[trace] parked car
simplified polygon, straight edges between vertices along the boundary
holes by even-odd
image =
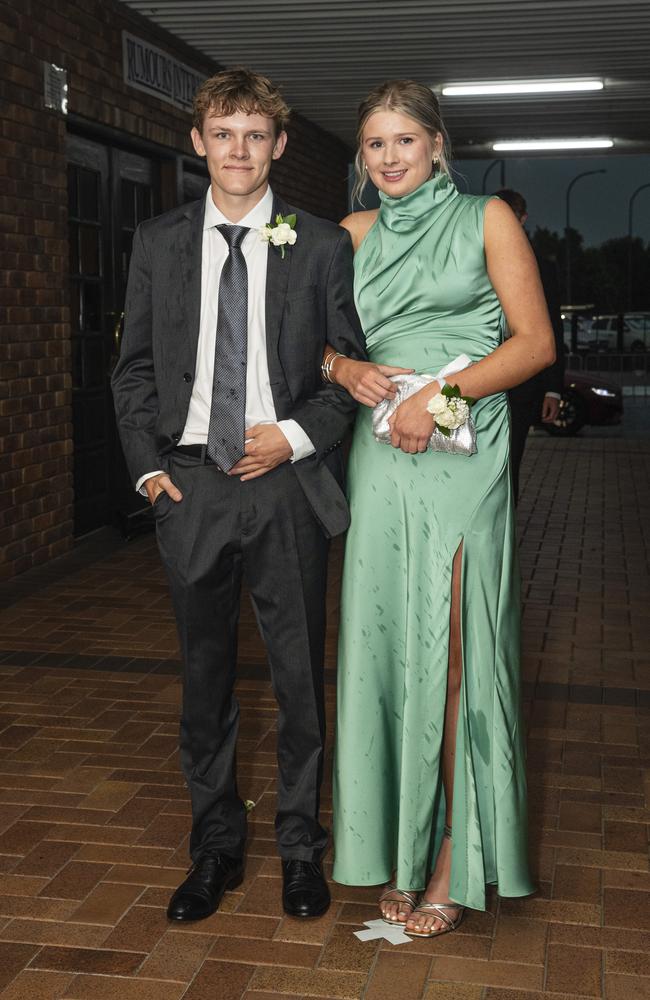
[[[580,315],[577,321],[577,341],[576,346],[578,351],[598,350],[606,348],[607,344],[605,341],[602,346],[597,342],[591,331],[592,323],[591,317],[587,317]],[[563,314],[562,317],[565,351],[569,354],[571,350],[572,330],[572,318],[570,314]]]
[[[650,313],[639,312],[635,313],[629,312],[623,315],[623,351],[637,353],[650,349]],[[619,316],[607,315],[594,316],[590,328],[590,336],[592,340],[615,352],[618,348],[618,334]]]
[[[623,416],[623,398],[620,386],[605,381],[589,374],[566,370],[564,378],[564,385],[558,419],[553,423],[544,423],[540,424],[549,434],[559,436],[568,436],[576,434],[585,424],[601,426],[619,424]]]

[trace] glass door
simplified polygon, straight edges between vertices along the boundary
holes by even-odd
[[[158,206],[157,169],[153,160],[70,134],[67,143],[68,162],[69,274],[72,353],[72,394],[74,461],[74,534],[81,535],[115,521],[128,535],[135,520],[148,514],[146,502],[130,484],[115,424],[110,378],[120,347],[123,310],[133,234],[137,225],[154,214]]]
[[[109,435],[110,414],[106,383],[109,353],[106,337],[105,320],[111,285],[109,182],[108,150],[99,145],[81,142],[71,136],[68,159],[69,272],[71,340],[72,352],[72,397],[74,464],[74,534],[83,534],[109,521],[109,472],[106,458]]]
[[[113,271],[114,275],[110,371],[114,368],[120,349],[123,324],[123,314],[133,238],[137,225],[159,212],[159,189],[156,164],[145,157],[122,150],[111,149],[113,257]],[[150,523],[149,501],[134,491],[125,462],[114,418],[111,427],[109,464],[112,488],[112,517],[125,536],[130,536]]]

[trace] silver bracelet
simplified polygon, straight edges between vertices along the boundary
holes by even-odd
[[[332,368],[334,361],[338,358],[346,357],[339,352],[333,352],[327,355],[321,366],[321,371],[324,382],[325,381],[332,384],[336,384],[332,376]]]

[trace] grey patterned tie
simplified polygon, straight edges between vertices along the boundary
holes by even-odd
[[[244,455],[246,392],[248,301],[248,280],[247,267],[241,246],[249,228],[233,225],[221,225],[216,227],[229,245],[229,255],[223,266],[220,278],[212,397],[206,454],[225,471],[229,471]]]

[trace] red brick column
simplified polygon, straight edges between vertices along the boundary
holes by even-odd
[[[25,33],[24,18],[4,3],[0,9],[3,51],[3,116],[0,143],[0,352],[0,433],[2,437],[0,513],[0,544],[3,548],[2,577],[6,578],[65,551],[71,545],[72,521],[71,455],[72,446],[69,318],[67,304],[67,234],[65,124],[61,117],[43,109],[43,65],[27,51],[30,39]]]

